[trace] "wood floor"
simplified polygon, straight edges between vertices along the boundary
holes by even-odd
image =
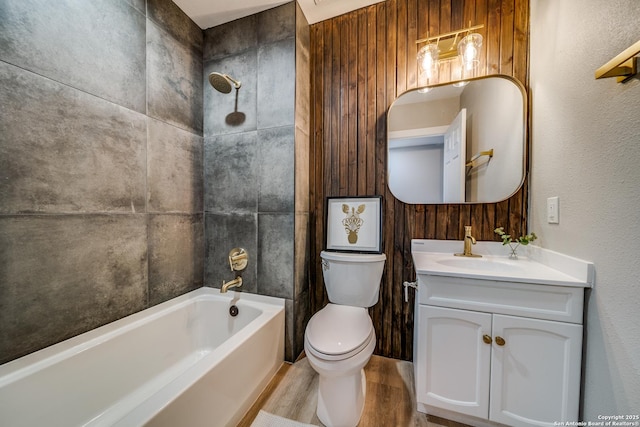
[[[413,365],[409,362],[377,356],[373,356],[365,368],[367,383],[366,399],[363,415],[358,426],[363,427],[464,427],[464,425],[417,412],[413,384]],[[310,366],[306,357],[302,357],[293,364],[284,364],[262,394],[238,425],[240,427],[249,427],[261,409],[272,414],[312,425],[322,426],[315,412],[317,395],[318,375]]]

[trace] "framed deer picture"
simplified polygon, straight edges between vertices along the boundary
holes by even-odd
[[[326,249],[337,251],[382,253],[382,196],[357,196],[355,197],[327,197],[326,212],[327,229],[326,234]]]

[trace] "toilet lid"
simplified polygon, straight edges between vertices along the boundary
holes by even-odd
[[[341,355],[359,350],[367,344],[373,332],[372,322],[366,308],[339,305],[330,303],[316,314],[309,320],[306,330],[307,342],[318,352],[328,355]]]

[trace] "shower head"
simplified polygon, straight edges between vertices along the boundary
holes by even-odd
[[[225,94],[230,93],[232,89],[232,85],[238,90],[241,86],[241,82],[237,81],[229,76],[228,75],[216,72],[209,73],[209,81],[213,88],[220,92]]]

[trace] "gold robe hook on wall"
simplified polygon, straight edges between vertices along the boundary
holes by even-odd
[[[636,55],[640,54],[640,41],[638,41],[602,66],[596,70],[595,75],[596,79],[612,77],[617,77],[617,81],[623,83],[631,79],[639,72],[638,67],[638,59]]]

